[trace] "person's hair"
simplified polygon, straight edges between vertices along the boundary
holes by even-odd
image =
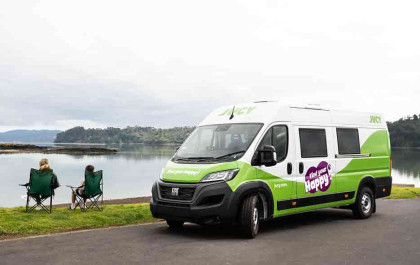
[[[90,165],[87,165],[86,167],[86,171],[93,172],[94,172],[94,166]]]
[[[40,170],[51,170],[51,169],[48,159],[44,158],[42,159],[41,159],[39,163],[40,167]]]

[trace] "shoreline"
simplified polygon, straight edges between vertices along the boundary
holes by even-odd
[[[59,145],[70,145],[68,146],[75,145],[88,145],[86,146],[93,145],[102,145],[100,146],[109,145],[128,145],[132,144],[135,145],[154,146],[179,146],[183,143],[152,143],[136,142],[118,143],[64,143],[54,142],[50,144]]]
[[[30,153],[55,154],[62,154],[85,155],[101,155],[114,154],[119,151],[116,149],[100,147],[90,147],[86,148],[76,147],[67,147],[45,146],[40,146],[32,144],[16,144],[2,143],[0,146],[0,154],[7,154]]]
[[[110,199],[104,200],[104,205],[115,205],[134,204],[145,203],[149,203],[151,199],[151,196],[143,196],[139,197],[126,198],[116,199]],[[53,204],[53,208],[68,208],[70,205],[70,203],[60,203],[56,204]],[[9,207],[5,206],[0,206],[0,209],[9,209],[19,207],[24,207],[25,205],[23,204],[19,206],[13,206]]]
[[[141,197],[126,198],[118,199],[112,199],[104,200],[104,205],[113,205],[132,204],[145,203],[149,203],[151,199],[151,196],[145,196]],[[53,207],[60,208],[68,208],[70,205],[70,203],[61,203],[59,204],[53,204]]]

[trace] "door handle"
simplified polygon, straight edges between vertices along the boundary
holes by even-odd
[[[299,173],[302,174],[304,170],[304,166],[303,162],[300,162],[299,165]]]
[[[292,163],[289,162],[287,165],[287,174],[290,175],[292,174]]]

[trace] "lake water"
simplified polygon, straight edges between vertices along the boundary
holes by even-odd
[[[30,168],[37,168],[40,158],[48,158],[60,181],[61,187],[57,189],[54,203],[65,203],[70,201],[70,189],[66,185],[78,186],[83,178],[85,165],[92,164],[97,169],[104,169],[104,199],[110,199],[149,196],[152,184],[158,178],[162,168],[175,151],[175,147],[167,146],[159,146],[155,147],[132,144],[125,145],[110,145],[106,147],[118,148],[121,152],[111,155],[99,155],[95,156],[52,154],[48,155],[42,154],[14,154],[0,155],[0,207],[20,206],[25,204],[25,189],[17,184],[28,182]],[[420,188],[420,150],[393,150],[393,182],[403,184],[414,184]]]

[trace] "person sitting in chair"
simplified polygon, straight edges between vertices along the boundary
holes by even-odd
[[[85,182],[84,178],[81,182],[81,186],[75,190],[78,196],[83,197],[85,186]],[[75,201],[76,201],[76,197],[74,193],[72,192],[71,198],[71,202],[70,209],[73,210],[74,210],[76,206]],[[90,172],[94,172],[94,166],[90,165],[89,165],[87,166],[86,167],[86,171]],[[82,205],[79,206],[82,208],[84,208],[86,204],[86,199],[84,199],[84,201]]]
[[[49,160],[45,158],[42,158],[39,163],[40,167],[39,171],[50,170],[52,171],[52,169],[49,163]],[[54,190],[60,186],[57,176],[53,171],[53,175],[51,182],[52,192],[52,196],[54,196]],[[36,197],[38,198],[34,198],[38,201],[42,200],[41,199],[40,197]],[[37,211],[38,210],[41,208],[37,207]]]
[[[42,171],[45,170],[49,170],[53,171],[50,165],[48,159],[44,158],[45,159],[41,159],[39,163],[40,165],[40,169],[38,169]],[[53,189],[53,196],[54,194],[54,190],[59,187],[60,187],[60,185],[56,174],[53,172],[53,177],[51,183],[51,185]]]

